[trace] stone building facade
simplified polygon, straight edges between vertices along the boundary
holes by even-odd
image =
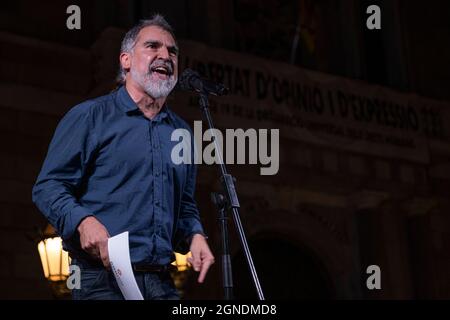
[[[450,181],[449,100],[450,70],[447,61],[450,45],[442,40],[448,38],[450,30],[444,8],[449,8],[445,1],[437,1],[424,9],[406,1],[379,1],[386,24],[376,39],[362,31],[360,9],[365,6],[365,1],[330,1],[319,1],[325,18],[336,12],[335,30],[343,43],[328,43],[334,57],[317,55],[314,64],[300,52],[295,63],[299,66],[342,77],[361,80],[361,88],[370,88],[376,84],[391,88],[398,93],[430,98],[442,104],[443,139],[427,139],[426,146],[429,162],[416,162],[401,157],[376,155],[308,142],[285,134],[280,141],[280,170],[275,176],[261,176],[257,166],[229,166],[236,179],[240,198],[242,219],[262,284],[268,298],[408,299],[421,298],[450,298],[450,257],[448,244],[450,239]],[[45,4],[37,8],[27,6],[27,1],[17,1],[1,13],[4,27],[0,34],[0,128],[1,132],[0,253],[0,298],[16,298],[49,299],[52,295],[43,276],[35,244],[31,239],[36,227],[45,226],[45,220],[31,202],[31,188],[39,171],[55,127],[64,113],[79,102],[111,91],[114,87],[118,50],[124,31],[137,17],[150,10],[161,11],[174,21],[181,38],[203,43],[209,48],[221,47],[223,51],[236,52],[247,58],[259,53],[250,35],[241,35],[236,10],[246,1],[235,1],[233,6],[218,1],[180,2],[169,1],[165,4],[146,4],[141,1],[100,1],[94,5],[87,1],[80,1],[85,23],[79,33],[64,30],[66,1],[56,6]],[[215,210],[208,193],[220,188],[217,168],[201,164],[198,177],[197,198],[217,261],[204,286],[197,286],[192,276],[186,285],[186,297],[194,299],[221,298],[220,239]],[[236,297],[253,297],[254,293],[236,234],[230,221]],[[380,75],[368,66],[374,58],[365,51],[374,48],[363,41],[382,43],[384,62],[378,66],[386,71]],[[381,290],[368,290],[366,284],[369,265],[378,265],[381,271]],[[173,109],[191,122],[200,118],[200,114],[176,104]],[[270,53],[259,56],[270,64]],[[220,128],[221,119],[218,115],[215,119]],[[179,13],[180,5],[186,14]],[[279,55],[272,61],[280,61]]]

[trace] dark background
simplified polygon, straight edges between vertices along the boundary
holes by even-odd
[[[2,1],[0,11],[0,299],[51,299],[52,295],[42,271],[35,243],[31,239],[37,228],[43,228],[47,222],[31,202],[31,189],[39,171],[56,124],[65,112],[79,102],[108,92],[114,88],[118,51],[124,32],[140,19],[154,12],[161,12],[173,26],[179,39],[196,41],[211,46],[361,81],[365,85],[380,85],[397,91],[448,102],[450,98],[450,2],[443,0],[417,1],[395,0],[384,1],[344,0],[293,1],[279,0],[190,1],[186,0],[144,1],[105,0],[89,1],[15,1]],[[238,179],[277,188],[282,186],[292,190],[301,187],[320,195],[315,201],[299,201],[296,210],[287,211],[272,204],[272,198],[243,197],[243,222],[267,298],[323,299],[450,299],[450,201],[450,142],[430,145],[431,161],[426,165],[366,156],[283,140],[282,149],[308,150],[310,163],[281,164],[280,173],[273,177],[249,176],[247,168],[237,168],[233,173]],[[203,286],[196,285],[194,276],[186,284],[186,299],[221,298],[219,234],[215,219],[215,211],[209,200],[209,192],[217,187],[217,170],[200,166],[197,198],[217,261]],[[237,298],[251,298],[255,296],[236,235],[232,230],[233,266]],[[382,269],[382,290],[367,290],[365,269],[374,263]],[[382,14],[382,30],[366,29],[366,7],[371,4],[379,4]],[[73,3],[81,7],[81,30],[68,30],[66,8]],[[321,204],[331,195],[356,201],[335,209]],[[338,172],[328,172],[324,160],[331,151],[338,164]],[[376,164],[381,161],[389,168],[390,178],[379,178],[376,173]],[[303,33],[294,51],[293,42],[300,19]],[[359,198],[368,196],[374,205],[358,206]],[[354,157],[362,164],[362,171],[351,170]],[[402,179],[406,167],[413,179]],[[305,39],[313,37],[313,48]],[[450,128],[450,123],[443,123],[444,130]]]

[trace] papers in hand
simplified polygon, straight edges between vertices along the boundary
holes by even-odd
[[[132,269],[130,257],[128,232],[124,232],[108,239],[108,248],[110,264],[119,287],[123,295],[126,300],[143,300],[143,297],[136,282]]]

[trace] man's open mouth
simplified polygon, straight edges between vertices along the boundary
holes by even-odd
[[[163,66],[156,66],[151,68],[151,72],[156,72],[160,74],[166,75],[167,76],[171,76],[173,72],[172,72],[171,68],[170,68]]]

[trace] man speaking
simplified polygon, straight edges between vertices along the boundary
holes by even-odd
[[[81,271],[81,289],[72,291],[74,299],[124,299],[110,269],[107,245],[109,237],[129,230],[130,252],[131,260],[137,283],[145,299],[177,299],[178,295],[169,272],[174,250],[181,252],[192,251],[192,267],[199,272],[198,282],[203,282],[207,272],[214,259],[206,240],[194,198],[196,169],[194,164],[174,164],[171,159],[171,150],[175,143],[170,138],[173,131],[179,128],[190,129],[186,123],[166,106],[166,99],[176,84],[178,73],[178,49],[172,28],[161,15],[154,15],[151,19],[142,21],[127,32],[122,42],[120,57],[120,82],[124,85],[111,94],[84,102],[72,108],[59,123],[52,140],[44,163],[33,189],[33,200],[40,210],[63,238],[65,248]]]

